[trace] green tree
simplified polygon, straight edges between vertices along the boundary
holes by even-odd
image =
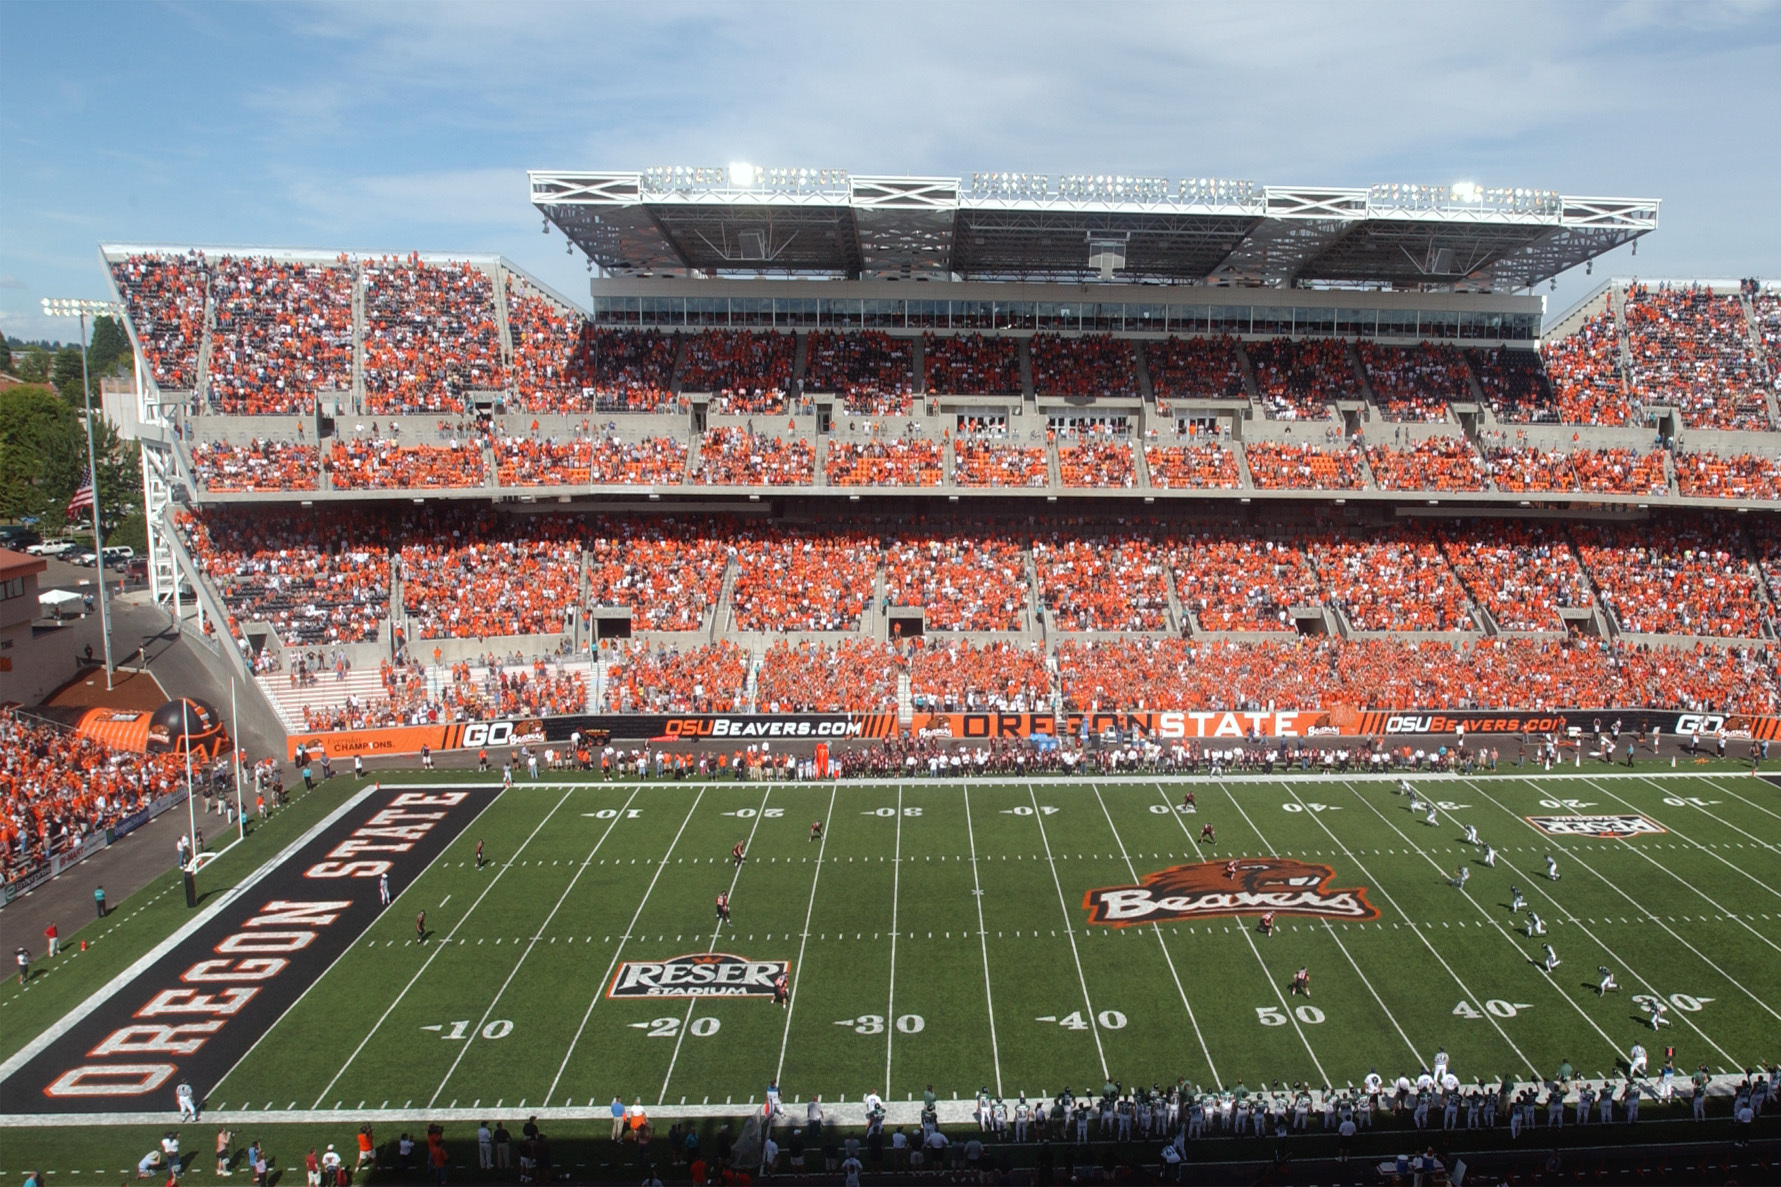
[[[13,352],[9,343],[0,341],[0,370],[11,371],[13,360]]]
[[[55,352],[51,372],[51,381],[64,400],[74,409],[84,408],[82,393],[82,353],[78,345],[68,345],[60,348]]]
[[[127,360],[131,353],[128,339],[121,322],[117,319],[107,315],[101,315],[94,319],[89,350],[89,367],[96,381],[100,375],[110,375],[122,360]]]
[[[84,435],[79,418],[57,392],[40,385],[23,385],[0,391],[0,517],[40,516],[47,521],[61,522],[63,511],[86,468]]]
[[[52,363],[51,353],[39,346],[28,346],[18,358],[16,364],[18,377],[28,384],[42,384],[49,381]]]

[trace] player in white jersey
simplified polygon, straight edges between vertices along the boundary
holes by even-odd
[[[1480,844],[1475,825],[1467,824],[1464,830],[1466,843],[1476,846]]]
[[[1493,847],[1488,844],[1483,845],[1484,851],[1483,862],[1486,867],[1495,869],[1496,865],[1497,855]]]
[[[1546,928],[1543,921],[1534,911],[1528,911],[1527,933],[1531,938],[1546,935]]]
[[[1650,1020],[1654,1034],[1658,1029],[1665,1022],[1663,1015],[1667,1008],[1665,1002],[1660,998],[1654,995],[1647,1001],[1647,1009],[1650,1015]]]
[[[1637,1077],[1646,1075],[1648,1071],[1648,1055],[1642,1044],[1634,1043],[1630,1049],[1629,1068],[1629,1077]]]
[[[1453,885],[1463,891],[1465,888],[1470,876],[1470,871],[1468,866],[1463,864],[1457,867],[1453,879],[1451,880]]]
[[[1397,789],[1398,793],[1414,797],[1415,791],[1406,779],[1400,779]]]
[[[1032,1108],[1022,1093],[1019,1098],[1014,1114],[1016,1141],[1024,1143],[1027,1139],[1027,1131],[1032,1119]]]
[[[1560,876],[1555,859],[1550,855],[1546,855],[1545,860],[1549,880],[1553,881],[1557,881]]]
[[[1598,991],[1598,996],[1604,996],[1607,991],[1620,989],[1615,981],[1611,970],[1607,965],[1598,966],[1598,973],[1600,980]]]
[[[1510,891],[1512,899],[1510,906],[1511,913],[1517,913],[1524,909],[1526,904],[1524,896],[1517,886],[1511,884]]]
[[[1551,945],[1547,943],[1542,946],[1544,951],[1543,968],[1545,972],[1550,973],[1562,962],[1558,959]]]
[[[1443,1047],[1438,1049],[1433,1062],[1433,1079],[1437,1082],[1444,1082],[1448,1074],[1449,1058]]]
[[[1437,810],[1437,805],[1431,801],[1427,806],[1426,824],[1432,825],[1438,825]]]

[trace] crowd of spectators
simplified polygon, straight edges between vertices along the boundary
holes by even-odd
[[[1138,394],[1132,343],[1106,334],[1086,334],[1072,337],[1039,332],[1029,342],[1030,361],[1034,391],[1037,396],[1075,398],[1135,398]]]
[[[1226,531],[1201,530],[1183,535],[1170,551],[1171,565],[1181,605],[1203,631],[1294,631],[1289,609],[1296,605],[1319,605],[1323,599],[1313,568],[1296,538],[1275,539]]]
[[[1247,344],[1244,348],[1254,369],[1256,383],[1266,415],[1272,419],[1327,419],[1331,414],[1330,403],[1336,400],[1358,400],[1361,396],[1359,382],[1349,359],[1347,341],[1340,339],[1277,339]]]
[[[670,392],[678,339],[659,330],[596,328],[586,335],[587,367],[593,387],[592,407],[601,412],[636,412],[673,411],[679,406]]]
[[[1154,631],[1168,628],[1167,560],[1153,539],[1140,534],[1105,534],[1087,530],[1073,533],[1055,532],[1033,539],[1032,552],[1041,600],[1052,628],[1065,631]]]
[[[1781,500],[1781,454],[1767,456],[1753,453],[1723,456],[1709,452],[1684,452],[1674,458],[1679,493],[1684,496],[1741,499]]]
[[[855,332],[813,331],[807,337],[804,391],[840,394],[848,413],[871,416],[906,416],[911,409],[914,378],[911,339],[893,337],[881,331],[864,330]]]
[[[815,468],[813,445],[807,438],[795,436],[790,439],[755,432],[751,427],[726,426],[707,429],[702,437],[698,465],[692,481],[705,485],[778,486],[808,486],[814,484]]]
[[[1376,483],[1381,490],[1431,490],[1447,492],[1483,491],[1488,487],[1482,459],[1468,440],[1462,437],[1431,437],[1413,443],[1406,448],[1382,445],[1367,447],[1367,459]]]
[[[493,445],[498,483],[504,487],[522,487],[594,485],[678,485],[686,479],[687,453],[685,444],[676,437],[654,437],[636,441],[616,437],[577,438],[567,441],[513,436],[497,438]]]
[[[834,530],[823,533],[796,533],[776,528],[744,531],[734,539],[737,570],[730,599],[736,628],[745,631],[847,631],[855,629],[871,598],[879,557],[875,538],[856,531]]]
[[[1244,444],[1245,457],[1254,486],[1259,489],[1351,490],[1363,489],[1366,481],[1360,446],[1351,444],[1345,448],[1329,449],[1289,443],[1256,441]]]
[[[507,388],[492,282],[485,269],[467,262],[429,264],[412,255],[406,259],[387,257],[364,264],[364,380],[366,409],[373,413],[465,410],[469,391]]]
[[[1235,456],[1231,449],[1214,441],[1181,445],[1145,445],[1145,457],[1150,486],[1160,489],[1235,489],[1242,483]]]
[[[1510,631],[1564,631],[1559,609],[1587,609],[1595,603],[1587,580],[1563,533],[1538,520],[1481,520],[1466,525],[1463,531],[1453,526],[1440,532],[1441,549],[1477,604],[1489,612],[1499,629]]]
[[[617,517],[590,521],[582,540],[587,559],[588,605],[592,607],[629,607],[633,631],[688,631],[702,628],[719,602],[735,524],[728,520],[683,519],[672,517],[644,519]]]
[[[1030,591],[1023,549],[1011,536],[994,533],[913,531],[886,535],[881,544],[885,574],[885,602],[888,607],[924,607],[925,631],[1016,631],[1022,629]]]
[[[488,476],[485,457],[480,442],[452,440],[448,445],[402,445],[396,437],[354,438],[336,438],[327,463],[333,486],[336,490],[465,488],[486,486]]]
[[[165,391],[190,391],[195,388],[197,367],[204,332],[210,267],[203,253],[190,250],[182,255],[133,254],[111,265],[111,272],[155,384]]]
[[[1702,429],[1767,431],[1773,426],[1759,380],[1758,365],[1740,298],[1717,295],[1703,286],[1651,288],[1640,283],[1628,286],[1624,302],[1630,382],[1634,395],[1647,406],[1666,404],[1676,406],[1686,427]]]
[[[1631,418],[1631,408],[1620,373],[1619,347],[1615,316],[1611,306],[1590,316],[1573,335],[1541,344],[1541,352],[1557,408],[1557,419],[1564,423],[1612,426],[1627,425]]]
[[[1458,348],[1444,343],[1421,343],[1415,346],[1385,346],[1362,340],[1357,349],[1367,378],[1386,421],[1442,422],[1448,419],[1450,403],[1471,401],[1473,397],[1465,358]]]
[[[756,708],[767,713],[862,711],[880,710],[895,707],[898,677],[904,668],[901,659],[890,645],[869,639],[853,638],[829,644],[808,640],[792,641],[780,638],[767,649],[756,679]]]
[[[1627,494],[1664,494],[1669,491],[1663,451],[1654,449],[1643,453],[1624,448],[1549,450],[1523,445],[1505,446],[1491,448],[1487,463],[1493,483],[1502,491],[1514,493],[1573,491]]]
[[[659,643],[653,648],[642,642],[617,648],[610,657],[607,671],[604,710],[620,712],[699,713],[734,711],[744,707],[749,654],[733,642],[724,640],[683,649]]]
[[[1554,402],[1552,386],[1539,351],[1500,346],[1493,349],[1467,349],[1464,354],[1484,394],[1485,401],[1499,421],[1505,423],[1549,423],[1558,421],[1559,414]]]
[[[1248,400],[1248,395],[1236,339],[1229,336],[1184,339],[1171,336],[1165,340],[1145,342],[1146,365],[1154,397],[1159,400],[1198,399]]]
[[[245,647],[245,624],[260,620],[269,621],[285,645],[376,641],[381,623],[389,618],[389,531],[381,516],[358,516],[349,521],[313,510],[233,507],[181,512],[177,521],[198,566],[214,585],[228,614],[230,634]]]
[[[1738,543],[1736,531],[1712,536],[1698,524],[1656,520],[1637,524],[1579,523],[1572,528],[1581,559],[1622,630],[1629,633],[1739,638],[1761,638],[1763,621],[1772,615],[1751,565]]]
[[[249,493],[316,490],[319,478],[319,451],[317,447],[300,442],[264,440],[256,436],[246,444],[238,446],[219,441],[194,443],[191,448],[192,468],[198,484],[209,493]]]
[[[154,798],[171,792],[184,781],[184,757],[178,753],[142,754],[120,751],[63,726],[17,715],[9,708],[0,708],[0,867],[10,900],[13,882],[41,870],[53,857],[134,813],[144,810]]]
[[[1777,378],[1777,372],[1781,370],[1781,290],[1756,288],[1752,285],[1753,290],[1746,293],[1755,322],[1755,332],[1762,342],[1769,364],[1771,382]]]
[[[402,663],[385,660],[379,667],[384,696],[367,698],[349,694],[341,703],[322,706],[303,705],[301,711],[307,731],[331,731],[482,720],[523,715],[567,715],[587,712],[587,682],[580,671],[554,667],[544,658],[510,666],[491,656],[482,659],[478,668],[464,661],[430,671],[417,662]]]
[[[785,409],[785,395],[791,381],[795,356],[795,336],[785,333],[743,330],[733,331],[705,330],[687,337],[680,381],[682,391],[714,393],[716,410],[736,414],[781,414]]]
[[[215,309],[208,368],[211,398],[225,414],[278,415],[312,410],[318,390],[349,391],[353,385],[353,272],[344,256],[331,265],[258,257],[223,256],[212,264],[212,295]]]
[[[508,326],[512,347],[511,375],[517,407],[529,412],[552,413],[589,410],[591,402],[583,394],[593,386],[589,355],[592,327],[586,318],[567,309],[533,287],[522,277],[504,270]]]
[[[1049,468],[1046,449],[1000,444],[973,437],[960,437],[954,440],[954,484],[964,487],[1043,487],[1049,485]]]
[[[928,392],[969,395],[1020,394],[1022,390],[1020,375],[1018,341],[1012,338],[986,337],[980,334],[936,335],[924,334],[923,354],[926,386]]]
[[[932,487],[942,485],[945,469],[942,444],[925,438],[906,437],[856,441],[831,438],[828,443],[824,466],[827,483],[832,486],[877,486]]]
[[[1131,488],[1137,483],[1132,447],[1128,442],[1093,438],[1066,438],[1058,441],[1057,450],[1060,475],[1065,488]]]
[[[1364,631],[1468,631],[1476,629],[1465,592],[1432,536],[1411,531],[1373,533],[1365,540],[1333,535],[1310,538],[1306,548],[1328,602],[1340,610],[1353,629]]]
[[[465,638],[483,639],[520,635],[560,634],[566,630],[580,594],[581,552],[579,527],[574,520],[538,516],[522,518],[455,510],[438,515],[431,539],[408,538],[399,551],[403,609],[410,639]]]
[[[1052,678],[1042,649],[1010,641],[993,641],[979,645],[963,640],[935,640],[926,638],[910,641],[905,650],[910,680],[911,697],[917,711],[964,712],[994,710],[1010,712],[1035,712],[1050,708]]]

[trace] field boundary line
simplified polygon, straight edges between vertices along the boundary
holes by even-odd
[[[839,788],[839,780],[832,787],[823,833],[819,846],[817,868],[813,876],[811,892],[804,923],[801,931],[797,962],[797,979],[792,982],[788,998],[786,1019],[774,1079],[775,1084],[783,1071],[783,1065],[789,1042],[789,1035],[804,967],[804,957],[807,945],[809,927],[813,916],[815,898],[826,851],[826,842],[832,827],[834,806]]]
[[[1781,1015],[1677,933],[1652,912],[1593,867],[1574,850],[1557,843],[1565,838],[1547,837],[1532,824],[1517,816],[1525,826],[1539,835],[1635,907],[1639,912],[1694,954],[1730,984],[1757,1003],[1763,1010],[1780,1021]],[[1650,980],[1637,972],[1594,933],[1592,928],[1589,933],[1594,940],[1654,995],[1662,996]],[[1749,1066],[1735,1058],[1702,1030],[1684,1013],[1679,1011],[1690,1028],[1735,1066]],[[1548,892],[1542,893],[1583,930],[1577,916]],[[1507,814],[1514,815],[1511,809],[1486,792],[1479,792]]]
[[[616,826],[641,790],[640,786],[629,794],[618,815],[612,819],[584,861],[578,865],[565,890],[541,923],[463,1044],[428,1103],[429,1109],[437,1101],[477,1037],[486,1025],[503,995],[574,888],[592,860]]]
[[[699,790],[682,823],[659,863],[632,917],[621,936],[607,969],[595,987],[594,995],[574,1036],[567,1047],[558,1070],[542,1100],[546,1103],[554,1093],[591,1016],[607,987],[625,946],[660,876],[709,786],[704,784]]]
[[[1158,943],[1198,1042],[1207,1061],[1212,1083],[1220,1083],[1215,1064],[1173,960],[1158,924],[1151,929]],[[1140,882],[1134,865],[1097,785],[1091,786],[1134,884]]]
[[[1388,818],[1357,789],[1349,785],[1348,790],[1406,843],[1410,849],[1436,869],[1438,873],[1445,873],[1444,868]],[[1615,1058],[1619,1058],[1621,1053],[1617,1043],[1586,1011],[1549,976],[1544,981],[1597,1033],[1615,1054]],[[1526,952],[1514,935],[1479,904],[1469,890],[1459,891],[1479,914],[1515,951],[1522,960],[1528,960]],[[1506,1034],[1493,1016],[1486,1009],[1485,1014],[1527,1065],[1527,1070],[1536,1077],[1541,1075],[1538,1065],[1529,1060]],[[1425,943],[1465,990],[1464,984],[1424,936]],[[1476,1000],[1474,995],[1466,988],[1468,1000]],[[1381,896],[1387,893],[1380,887]],[[1422,929],[1416,928],[1417,933],[1421,935]],[[1394,902],[1394,910],[1399,910]]]
[[[889,1099],[892,1093],[891,1084],[892,1052],[896,1032],[894,1002],[896,978],[896,950],[900,923],[899,915],[901,835],[901,824],[903,817],[903,787],[899,784],[897,792],[897,809],[893,858],[893,884],[891,940],[889,959],[889,981],[885,1032],[886,1038],[885,1069],[885,1098]]]
[[[1322,920],[1325,927],[1368,991],[1394,1028],[1412,1052],[1413,1057],[1420,1065],[1425,1059],[1399,1023],[1396,1015],[1383,1001],[1373,983],[1372,979],[1364,973],[1330,921],[1326,918]],[[1268,842],[1262,832],[1244,808],[1238,803],[1238,811],[1243,816],[1257,836],[1262,840],[1263,846],[1271,852],[1278,852],[1272,843]],[[1352,857],[1352,853],[1339,841],[1316,813],[1308,812],[1304,814],[1314,817],[1319,826],[1339,845]],[[1356,865],[1367,878],[1377,886],[1376,880],[1356,860]],[[1470,992],[1463,984],[1458,982],[1457,975],[1455,979],[1470,998]],[[1500,1036],[1507,1042],[1507,1037],[1498,1026]],[[1520,1056],[1519,1051],[1511,1041],[1510,1046]],[[1389,898],[1385,891],[1380,889],[1381,896]],[[1303,804],[1294,793],[1293,798],[1302,805]],[[1393,901],[1393,910],[1400,910]],[[1232,797],[1233,803],[1237,801]],[[1450,974],[1454,971],[1449,969]],[[1183,827],[1185,832],[1185,823]]]
[[[263,880],[323,832],[353,810],[376,790],[375,784],[351,796],[330,813],[265,861],[241,881],[221,894],[216,902],[206,907],[122,970],[78,1005],[0,1064],[0,1082],[10,1076],[140,977],[146,970],[214,919],[216,915]]]
[[[992,1049],[992,1060],[995,1071],[998,1099],[1003,1095],[1001,1070],[999,1060],[999,1047],[996,1030],[987,947],[987,938],[982,907],[983,894],[978,869],[978,857],[975,847],[973,825],[969,802],[968,784],[962,790],[967,823],[967,837],[971,852],[974,888],[974,896],[979,925],[980,948],[982,954],[987,1011]]]
[[[539,833],[561,807],[574,793],[575,788],[569,788],[554,806],[544,816],[506,862],[502,863],[492,879],[429,954],[421,966],[392,1001],[353,1052],[339,1067],[317,1098],[312,1108],[319,1108],[321,1103],[346,1071],[417,982],[422,977],[439,954],[444,951],[453,937],[512,866],[514,860]],[[464,836],[477,821],[503,799],[511,785],[491,799],[490,803],[460,831],[459,836]],[[379,920],[384,915],[380,911]],[[317,984],[323,978],[317,978]]]
[[[1066,926],[1066,935],[1071,948],[1086,1011],[1088,1015],[1105,1079],[1110,1072],[1101,1039],[1099,1022],[1094,1012],[1075,938],[1073,923],[1069,908],[1063,894],[1054,856],[1050,848],[1043,822],[1043,814],[1038,804],[1033,786],[1029,781],[1027,785],[1032,805],[1033,817],[1038,827],[1046,851],[1047,863],[1053,878],[1060,906]]]
[[[765,816],[766,805],[774,785],[768,783],[761,802],[756,809],[745,841],[743,860],[736,863],[731,882],[727,894],[733,896],[743,867],[750,859],[754,839],[761,821]],[[681,1022],[663,1083],[657,1105],[665,1103],[668,1088],[674,1068],[691,1022],[691,1014],[701,1000],[697,997],[689,997],[686,1013]],[[720,918],[714,927],[706,952],[715,952],[717,939],[721,933],[724,920]]]
[[[1160,780],[1213,786],[1282,783],[1281,773],[1249,772],[1226,772],[1219,775],[1159,771],[1126,774],[1094,775],[1094,779],[1105,785],[1149,785]],[[1308,772],[1290,774],[1290,783],[1345,784],[1351,782],[1394,782],[1399,778],[1414,775],[1419,782],[1460,782],[1474,777],[1455,772],[1421,772],[1395,768],[1376,771],[1362,770],[1324,774]],[[1089,778],[1084,775],[1007,773],[946,777],[945,782],[971,781],[985,787],[1004,787],[1029,784],[1052,787],[1081,787]],[[1612,771],[1587,774],[1580,771],[1568,772],[1540,772],[1541,781],[1571,781],[1598,778],[1638,778],[1643,776]],[[851,787],[892,787],[909,782],[907,777],[852,777],[837,781]],[[1677,769],[1666,777],[1682,779],[1713,779],[1727,777],[1728,771],[1686,771]],[[1485,773],[1487,779],[1509,782],[1526,778],[1507,768],[1500,768],[1495,774]]]

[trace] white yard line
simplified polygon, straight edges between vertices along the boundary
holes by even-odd
[[[788,996],[785,1025],[774,1077],[775,1084],[782,1072],[789,1041],[789,1035],[803,973],[804,959],[819,881],[826,851],[826,842],[834,824],[834,806],[840,781],[835,781],[832,787],[828,810],[824,820],[824,827],[819,846],[816,870],[813,875],[811,891],[801,935],[797,961]]]
[[[1220,1083],[1216,1066],[1165,941],[1159,924],[1151,928],[1176,986],[1183,1006],[1210,1070],[1212,1083]],[[1091,785],[1123,860],[1127,866],[1133,884],[1137,884],[1139,880],[1135,867],[1126,849],[1098,787]]]
[[[1613,1038],[1568,994],[1549,977],[1543,977],[1543,981],[1587,1023],[1619,1057],[1620,1049]],[[1357,789],[1350,785],[1348,790],[1404,840],[1407,845],[1437,871],[1445,875],[1445,869],[1414,842]],[[1479,913],[1516,952],[1521,959],[1526,960],[1526,954],[1519,941],[1481,906],[1469,891],[1459,891]],[[1492,1014],[1485,1010],[1485,1016],[1516,1052],[1517,1056],[1522,1059],[1528,1072],[1535,1077],[1541,1075],[1537,1064],[1527,1058],[1507,1035]],[[1412,922],[1412,929],[1454,978],[1464,989],[1464,984],[1432,944]],[[1473,1001],[1479,1000],[1467,989],[1467,999]],[[1389,898],[1381,888],[1381,898]],[[1393,902],[1394,910],[1402,912]]]
[[[1724,827],[1735,832],[1763,848],[1781,854],[1781,848],[1710,811],[1702,805],[1690,803],[1685,806],[1699,812]],[[1637,810],[1633,804],[1613,792],[1605,792],[1630,808]],[[1646,782],[1654,782],[1647,778]],[[1770,892],[1780,894],[1781,892]]]
[[[691,1014],[701,999],[694,997],[689,999],[686,1013],[676,1034],[676,1038],[657,1104],[665,1104],[668,1086],[683,1043],[691,1024]],[[771,794],[772,784],[768,783],[760,805],[756,809],[744,846],[744,861],[736,864],[728,892],[732,897],[739,881],[741,870],[748,860],[753,847],[753,841],[761,821],[764,817],[767,801]],[[716,923],[706,951],[713,953],[724,923],[721,919]]]
[[[145,971],[196,932],[209,924],[214,918],[343,817],[358,807],[375,790],[368,786],[342,803],[337,808],[267,859],[257,868],[115,976],[63,1017],[0,1064],[0,1081],[11,1075],[137,979]],[[454,787],[476,786],[460,784]]]
[[[1781,897],[1781,891],[1760,880],[1712,850],[1686,836],[1664,821],[1666,831],[1709,854],[1770,894]],[[1680,807],[1695,810],[1724,827],[1736,832],[1760,846],[1773,852],[1781,852],[1776,846],[1723,819],[1699,804],[1686,803]],[[1601,788],[1602,793],[1610,796],[1634,811],[1643,812],[1638,806],[1607,788]],[[1657,791],[1662,792],[1668,791],[1660,783],[1648,780]],[[1666,808],[1675,807],[1679,805],[1665,804]],[[1726,791],[1736,797],[1736,793]]]
[[[1354,970],[1359,980],[1363,984],[1394,1028],[1410,1049],[1419,1066],[1428,1066],[1426,1059],[1399,1024],[1395,1012],[1386,1006],[1380,997],[1371,979],[1362,971],[1336,930],[1328,919],[1323,919],[1324,926]],[[1251,828],[1262,841],[1264,848],[1270,852],[1277,853],[1280,852],[1272,843],[1268,842],[1261,831],[1236,797],[1232,798],[1239,811]],[[1371,874],[1362,868],[1357,859],[1356,866],[1368,879],[1383,897],[1387,897]],[[1310,816],[1335,840],[1334,836],[1318,815],[1307,811],[1306,815]],[[1171,803],[1171,814],[1176,815],[1179,822],[1179,815],[1173,812]],[[1185,822],[1182,826],[1185,833]],[[1288,794],[1293,795],[1289,788]],[[1510,1043],[1511,1049],[1515,1046]],[[1299,800],[1295,794],[1294,799]],[[1397,909],[1394,902],[1394,910]],[[1465,989],[1462,983],[1461,988]]]
[[[1062,891],[1055,860],[1050,849],[1043,823],[1043,814],[1037,801],[1032,785],[1028,783],[1029,796],[1032,803],[1033,817],[1039,829],[1056,890],[1083,997],[1085,1011],[1088,1015],[1099,1058],[1101,1062],[1104,1078],[1108,1077],[1109,1071],[1099,1031],[1099,1022],[1093,1010],[1075,937],[1074,921]]]
[[[504,981],[460,1048],[451,1065],[428,1103],[429,1108],[435,1104],[478,1036],[486,1025],[505,992],[598,852],[639,792],[633,790],[615,817],[608,824],[583,862],[579,864],[564,891],[533,935]]]
[[[894,1004],[896,976],[896,952],[899,926],[898,903],[900,892],[900,854],[901,824],[903,808],[903,791],[900,784],[897,791],[897,810],[893,862],[893,887],[889,985],[886,1016],[885,1088],[884,1093],[886,1100],[891,1098],[891,1071],[893,1038],[896,1031]]]
[[[978,874],[978,858],[975,847],[973,826],[967,785],[962,788],[967,822],[967,838],[970,849],[974,885],[973,896],[975,901],[979,925],[980,948],[982,956],[988,1018],[998,1098],[1002,1097],[1002,1074],[999,1061],[999,1049],[996,1031],[987,947],[987,932],[985,926],[982,906],[983,894]]]
[[[1781,821],[1781,814],[1765,807],[1761,804],[1740,794],[1731,785],[1717,784],[1716,789],[1724,792],[1762,813]]]
[[[1612,882],[1604,877],[1601,877],[1601,873],[1596,872],[1589,863],[1576,855],[1576,851],[1558,844],[1561,838],[1553,838],[1553,836],[1547,836],[1531,823],[1501,801],[1489,792],[1473,786],[1473,790],[1480,795],[1498,806],[1505,815],[1514,816],[1517,821],[1541,840],[1544,845],[1550,845],[1570,859],[1595,875],[1597,879],[1616,891],[1639,911],[1642,916],[1646,916],[1647,920],[1655,921],[1656,924],[1676,939],[1691,952],[1697,955],[1701,955],[1701,959],[1711,966],[1714,970],[1719,972],[1720,977],[1726,977],[1726,980],[1731,980],[1723,970],[1719,970],[1719,966],[1711,961],[1706,961],[1706,957],[1704,957],[1694,945],[1690,945],[1687,940],[1680,936],[1667,927],[1653,914],[1644,907],[1637,899],[1632,896],[1625,893]],[[1655,984],[1651,984],[1651,978],[1646,977],[1627,962],[1612,948],[1604,943],[1600,936],[1592,929],[1583,925],[1583,921],[1567,907],[1551,895],[1551,891],[1547,888],[1546,891],[1541,891],[1542,895],[1546,895],[1546,900],[1563,913],[1566,918],[1576,925],[1576,930],[1589,937],[1609,957],[1625,970],[1627,975],[1646,987],[1646,991],[1652,995],[1661,996],[1656,988]],[[1696,1031],[1697,1036],[1701,1036],[1701,1041],[1711,1047],[1723,1057],[1728,1062],[1737,1068],[1743,1068],[1747,1065],[1730,1052],[1717,1043],[1713,1043],[1713,1039],[1700,1028],[1694,1025],[1694,1019],[1688,1017],[1688,1012],[1678,1011],[1681,1021],[1685,1021],[1690,1029]],[[1736,984],[1735,979],[1731,984]],[[1769,1011],[1771,1015],[1773,1011]]]
[[[659,863],[631,919],[627,925],[605,973],[596,985],[592,999],[575,1034],[567,1048],[557,1071],[541,1102],[545,1106],[555,1092],[593,1012],[610,982],[623,950],[676,846],[710,785],[705,783],[700,788],[685,818]]]
[[[328,1082],[311,1107],[318,1108],[342,1076],[426,971],[480,904],[495,887],[513,864],[512,858],[497,869],[494,876],[444,937],[439,939],[423,963]],[[515,859],[539,833],[573,793],[574,789],[570,787],[512,854]],[[507,794],[505,790],[493,799],[485,812]]]

